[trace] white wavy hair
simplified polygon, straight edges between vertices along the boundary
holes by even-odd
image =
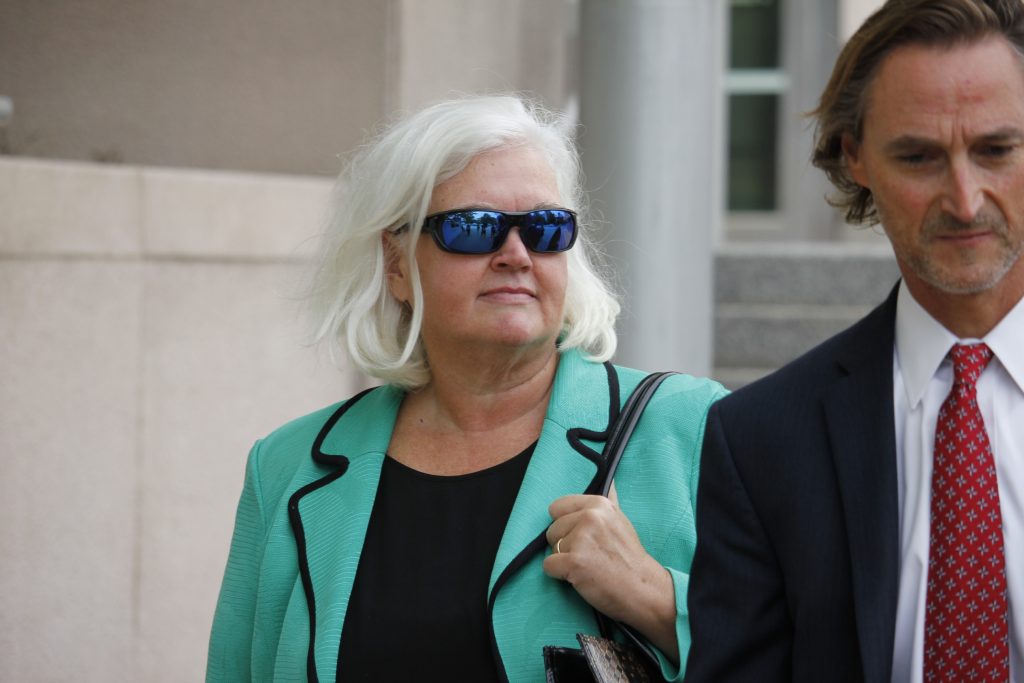
[[[599,254],[589,238],[578,154],[563,117],[519,96],[470,96],[439,102],[390,125],[358,150],[339,176],[332,200],[332,214],[323,237],[308,293],[313,342],[328,342],[333,360],[338,361],[337,350],[344,350],[352,363],[364,373],[411,390],[430,383],[429,366],[419,337],[422,323],[422,291],[414,250],[434,188],[462,171],[475,156],[500,147],[524,145],[543,154],[555,173],[561,203],[579,214],[579,236],[568,254],[567,285],[559,349],[580,348],[596,362],[611,359],[617,344],[614,323],[621,307],[604,277]],[[410,228],[400,236],[410,264],[414,297],[407,307],[396,300],[387,287],[383,235],[407,224]]]

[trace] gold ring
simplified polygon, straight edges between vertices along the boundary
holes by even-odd
[[[556,554],[560,554],[562,552],[560,548],[560,543],[561,545],[562,538],[559,538],[556,543],[555,548],[555,552]]]

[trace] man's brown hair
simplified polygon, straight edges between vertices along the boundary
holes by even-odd
[[[817,108],[808,115],[816,119],[815,146],[811,162],[823,171],[839,192],[829,198],[831,204],[844,211],[846,220],[851,223],[877,223],[879,219],[870,190],[857,184],[847,170],[841,141],[845,133],[860,143],[871,83],[881,63],[896,48],[909,44],[943,47],[974,43],[990,36],[1004,36],[1024,61],[1024,2],[1020,0],[888,0],[884,6],[867,19],[842,49]]]

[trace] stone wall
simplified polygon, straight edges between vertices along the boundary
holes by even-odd
[[[4,158],[0,160],[0,367],[0,664],[0,681],[193,681],[202,679],[208,634],[248,450],[254,440],[287,420],[351,394],[365,384],[361,376],[334,368],[325,357],[302,345],[300,308],[295,294],[304,254],[321,224],[330,182],[323,179],[177,170]]]
[[[573,88],[575,0],[292,0],[283,3],[270,0],[91,0],[87,2],[55,2],[47,0],[6,0],[0,4],[0,95],[10,97],[14,110],[8,127],[0,126],[0,153],[37,157],[120,162],[132,164],[326,175],[337,173],[339,156],[356,146],[373,127],[397,111],[416,108],[455,91],[525,90],[537,95],[554,108],[566,108]]]

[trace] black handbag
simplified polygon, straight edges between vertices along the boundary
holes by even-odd
[[[652,648],[629,627],[606,617],[595,609],[601,637],[577,633],[580,649],[552,646],[544,646],[543,651],[547,683],[644,683],[663,680],[658,660]],[[602,457],[595,483],[599,483],[598,493],[608,496],[614,475],[627,443],[648,403],[662,382],[675,372],[659,372],[647,375],[630,395],[610,430],[609,438],[602,452]],[[626,636],[627,642],[623,643],[611,638],[612,626]]]

